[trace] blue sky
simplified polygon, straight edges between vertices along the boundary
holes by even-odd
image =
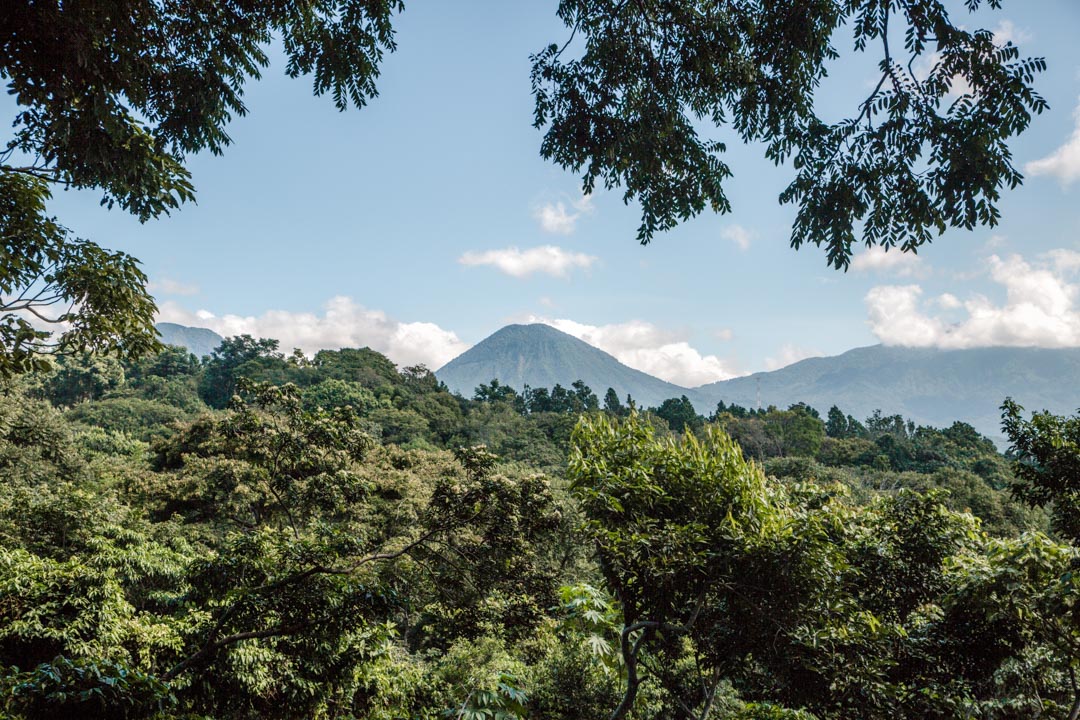
[[[95,193],[61,193],[52,208],[75,233],[142,259],[165,319],[230,333],[245,332],[281,338],[284,349],[370,345],[403,364],[439,365],[507,323],[544,319],[601,347],[630,365],[690,386],[876,342],[957,347],[985,344],[1080,345],[1080,152],[1080,43],[1080,5],[1073,0],[1007,1],[1003,10],[962,20],[1015,38],[1025,54],[1046,56],[1050,68],[1037,81],[1051,107],[1013,147],[1016,162],[1031,171],[1025,185],[1002,201],[1003,221],[996,229],[949,232],[914,258],[866,254],[847,274],[828,269],[821,250],[787,246],[793,210],[776,202],[792,170],[769,165],[759,149],[729,141],[731,215],[704,215],[642,247],[634,239],[639,210],[623,204],[618,191],[581,198],[579,179],[541,160],[540,133],[533,128],[528,54],[567,36],[550,2],[414,2],[397,19],[399,51],[385,59],[379,97],[366,108],[339,113],[328,99],[313,97],[309,80],[286,79],[280,58],[245,92],[249,113],[228,128],[234,142],[221,157],[204,154],[190,158],[199,200],[171,216],[142,225],[121,211],[100,209]],[[844,59],[818,96],[825,113],[847,116],[875,78],[876,55]]]

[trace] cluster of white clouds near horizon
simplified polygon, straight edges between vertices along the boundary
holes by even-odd
[[[1005,290],[1005,301],[997,305],[980,293],[960,298],[950,292],[928,297],[918,283],[875,285],[864,297],[869,328],[882,344],[947,349],[995,346],[1080,347],[1080,252],[1059,248],[1033,257],[988,255],[980,271]],[[158,320],[208,328],[224,336],[243,334],[278,339],[284,349],[299,348],[309,354],[321,349],[366,346],[383,353],[402,366],[421,364],[437,369],[469,348],[454,331],[429,322],[398,320],[379,310],[367,308],[350,297],[338,296],[325,303],[323,314],[271,310],[257,316],[219,315],[204,309],[192,312],[171,299],[162,302]],[[529,315],[517,321],[546,323],[607,352],[630,367],[690,388],[747,373],[718,355],[701,353],[688,341],[688,332],[636,320],[593,326],[565,318]],[[601,258],[551,245],[526,248],[509,247],[465,252],[457,261],[464,266],[489,268],[518,279],[538,273],[568,279],[576,272],[588,272]],[[914,281],[927,276],[934,271],[919,255],[877,247],[855,254],[850,270]],[[1076,128],[1070,138],[1052,154],[1024,165],[1028,176],[1052,176],[1066,187],[1080,179],[1080,104],[1074,113]],[[572,203],[552,202],[537,207],[533,215],[542,230],[553,235],[572,235],[579,217],[594,210],[588,195]],[[820,353],[786,343],[775,356],[766,358],[764,370],[772,370]],[[191,296],[199,292],[195,287],[164,277],[151,285],[161,295]],[[739,225],[728,225],[721,236],[745,251],[754,239],[753,231]],[[731,330],[718,330],[720,340],[733,340]]]
[[[884,284],[873,287],[864,298],[872,333],[885,345],[954,349],[993,346],[1080,347],[1080,252],[1062,249],[1045,253],[1032,260],[1014,254],[1003,258],[993,253],[986,259],[985,273],[1005,290],[1006,300],[999,305],[976,293],[962,300],[949,292],[926,298],[919,284]],[[383,353],[402,366],[422,363],[436,369],[471,347],[453,331],[428,322],[403,322],[341,295],[326,302],[323,315],[272,310],[257,316],[217,315],[203,309],[193,313],[171,300],[162,303],[159,320],[208,328],[224,336],[243,334],[278,339],[285,350],[296,347],[310,354],[320,349],[367,346]],[[626,365],[677,384],[692,387],[746,373],[719,356],[699,352],[687,341],[687,333],[636,320],[597,326],[563,318],[528,315],[518,322],[547,324],[608,352]],[[852,264],[857,271],[890,273],[900,277],[911,277],[928,270],[920,257],[874,249],[857,255]],[[785,344],[776,355],[765,360],[765,370],[776,369],[816,354]],[[717,331],[720,340],[733,340],[730,330]],[[556,261],[550,271],[562,273],[565,265]]]

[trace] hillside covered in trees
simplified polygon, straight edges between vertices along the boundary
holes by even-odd
[[[8,380],[0,404],[0,455],[8,490],[0,499],[0,707],[14,718],[791,718],[1072,717],[1080,704],[1071,674],[1080,657],[1075,611],[1077,532],[1061,481],[1075,478],[1077,423],[1006,407],[1006,425],[1019,454],[1008,458],[965,423],[935,429],[878,413],[860,420],[835,407],[823,416],[805,404],[755,411],[721,404],[703,418],[683,396],[646,409],[580,383],[518,392],[493,380],[466,397],[452,394],[424,367],[399,368],[374,351],[350,349],[284,356],[274,340],[229,337],[203,363],[179,347],[126,363],[101,356],[63,358],[53,370]]]

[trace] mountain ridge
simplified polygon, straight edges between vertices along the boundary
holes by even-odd
[[[629,394],[640,407],[654,407],[669,399],[686,395],[700,414],[709,415],[720,401],[752,408],[758,405],[784,407],[803,401],[824,415],[833,404],[860,420],[879,410],[888,415],[899,414],[922,425],[946,426],[959,419],[1001,444],[1000,405],[1009,396],[1028,409],[1070,414],[1080,409],[1080,348],[991,347],[953,350],[877,345],[855,348],[834,356],[808,358],[776,370],[758,372],[696,387],[683,387],[627,366],[603,350],[546,324],[506,325],[434,372],[453,391],[471,398],[477,386],[495,379],[518,390],[584,382],[600,397],[612,386],[623,402]],[[156,324],[163,343],[183,346],[199,357],[211,354],[223,338],[212,330],[169,323]]]
[[[200,358],[210,354],[220,345],[224,338],[217,333],[207,328],[193,327],[167,322],[159,322],[154,325],[163,344],[183,347],[193,354]]]
[[[641,407],[657,406],[665,399],[686,395],[700,414],[709,415],[720,401],[751,407],[769,405],[784,407],[803,401],[824,414],[833,404],[861,420],[879,409],[886,414],[899,414],[919,424],[941,426],[960,420],[974,425],[980,432],[1000,442],[1000,403],[1009,396],[1028,409],[1072,414],[1080,405],[1080,348],[993,347],[951,350],[880,345],[857,347],[835,356],[808,358],[773,371],[765,371],[691,388],[679,386],[626,366],[604,351],[547,325],[507,325],[442,367],[434,373],[453,390],[469,397],[478,385],[496,379],[520,391],[524,386],[549,387],[557,383],[567,387],[576,380],[582,380],[600,396],[612,386],[623,400],[629,393]]]

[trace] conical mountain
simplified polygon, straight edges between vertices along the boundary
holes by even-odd
[[[686,389],[626,366],[610,355],[566,333],[544,324],[505,326],[435,372],[436,376],[452,390],[470,398],[478,386],[495,379],[520,391],[524,386],[549,388],[557,384],[568,388],[574,381],[581,380],[601,398],[609,387],[614,388],[623,403],[629,393],[640,407],[657,406],[666,399],[683,395]]]

